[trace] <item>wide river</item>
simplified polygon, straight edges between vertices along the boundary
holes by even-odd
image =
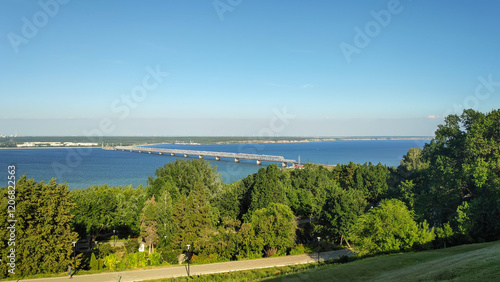
[[[153,176],[157,168],[178,158],[169,156],[154,154],[144,154],[104,150],[99,148],[87,149],[8,149],[0,150],[0,187],[7,186],[7,167],[13,164],[16,168],[16,178],[26,174],[28,178],[33,178],[37,181],[47,181],[54,177],[58,178],[57,183],[67,182],[70,189],[85,188],[92,185],[103,185],[116,186],[131,185],[135,186],[147,184],[148,176]],[[385,164],[389,166],[398,166],[402,157],[412,147],[422,147],[430,140],[350,140],[348,141],[331,141],[300,143],[290,143],[210,145],[177,145],[169,144],[152,146],[154,147],[195,150],[262,154],[283,156],[288,159],[299,160],[299,155],[301,163],[309,162],[321,164],[343,164],[351,162],[362,163],[368,162]],[[259,168],[269,164],[256,165],[254,161],[247,161],[243,160],[237,164],[234,160],[224,159],[217,161],[207,157],[207,161],[216,166],[226,184],[243,178],[250,174],[257,172]]]

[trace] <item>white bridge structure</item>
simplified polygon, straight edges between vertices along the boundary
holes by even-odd
[[[121,151],[125,151],[143,153],[150,153],[148,154],[157,153],[160,155],[183,156],[186,158],[190,156],[196,156],[201,159],[208,157],[214,157],[217,162],[222,158],[226,158],[233,159],[237,164],[242,159],[251,160],[255,160],[258,165],[259,165],[264,161],[281,163],[284,168],[289,164],[297,165],[297,160],[286,159],[282,156],[269,155],[251,154],[241,153],[221,152],[209,151],[187,150],[174,149],[156,148],[147,147],[129,146],[118,146],[113,148],[114,150]]]

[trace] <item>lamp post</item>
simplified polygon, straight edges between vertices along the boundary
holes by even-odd
[[[318,241],[318,251],[317,258],[319,264],[320,261],[320,243],[321,237],[317,237]]]
[[[188,270],[187,273],[189,278],[190,274],[190,261],[189,252],[190,244],[185,245],[187,246],[188,257],[187,262],[188,260]]]
[[[76,254],[75,256],[76,248],[76,242],[72,242],[73,246],[73,249],[74,253],[73,251],[74,261],[74,266],[76,270]]]
[[[115,229],[113,229],[113,233],[114,243],[114,248],[116,245],[116,240]]]
[[[167,247],[167,236],[165,235],[164,237],[166,245]]]

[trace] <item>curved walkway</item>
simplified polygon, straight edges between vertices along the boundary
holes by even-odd
[[[262,268],[275,267],[291,265],[312,263],[318,261],[318,254],[304,254],[300,255],[281,257],[277,257],[249,260],[235,261],[218,263],[195,265],[190,265],[190,272],[191,276],[237,271]],[[187,265],[182,266],[168,267],[161,267],[153,269],[141,270],[135,270],[84,275],[73,276],[70,281],[75,282],[99,281],[100,282],[116,282],[121,276],[121,282],[138,281],[185,276],[187,276]],[[321,262],[329,259],[335,259],[342,256],[350,256],[354,253],[348,249],[335,251],[325,252],[320,253],[319,258]],[[68,276],[63,277],[44,278],[34,279],[27,279],[21,281],[40,282],[53,282],[68,281]]]

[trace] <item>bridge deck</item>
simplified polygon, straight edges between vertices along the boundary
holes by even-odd
[[[253,154],[237,153],[223,152],[205,151],[191,150],[169,149],[159,148],[143,147],[133,146],[118,146],[113,148],[116,150],[129,151],[138,151],[142,152],[168,154],[192,156],[194,155],[202,157],[228,158],[239,159],[243,159],[261,161],[277,162],[286,163],[291,163],[295,164],[298,161],[290,159],[286,159],[282,156],[267,155]]]

